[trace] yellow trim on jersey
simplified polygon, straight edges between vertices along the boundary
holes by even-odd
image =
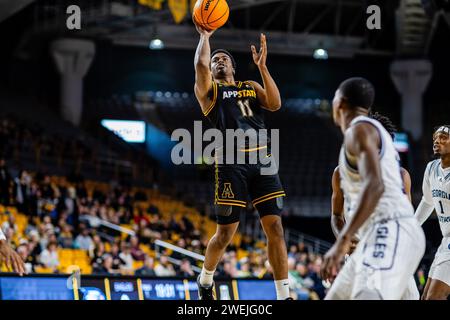
[[[286,196],[286,195],[284,192],[283,194],[275,195],[271,197],[267,198],[264,199],[257,202],[254,202],[253,205],[256,205],[263,202],[276,198]]]
[[[245,204],[241,204],[227,201],[223,201],[217,200],[216,199],[215,204],[224,205],[237,206],[241,207],[246,208],[246,205]]]
[[[218,201],[233,202],[235,202],[239,204],[246,204],[246,201],[236,200],[230,199],[220,198],[215,199]]]
[[[256,90],[252,83],[251,82],[247,80],[248,81],[244,81],[244,83],[251,87],[256,93]]]
[[[206,116],[211,112],[211,111],[214,107],[216,103],[218,94],[218,91],[217,84],[214,80],[212,85],[213,89],[213,98],[211,103],[210,106],[208,106],[207,110],[203,112],[205,117]]]
[[[253,200],[252,203],[255,204],[265,201],[271,199],[275,197],[286,196],[285,192],[282,190],[279,191],[270,193]]]

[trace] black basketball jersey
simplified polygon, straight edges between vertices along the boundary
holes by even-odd
[[[259,135],[259,140],[248,141],[243,145],[238,146],[240,150],[245,151],[249,147],[261,147],[262,136],[259,130],[266,129],[264,121],[264,111],[261,107],[257,97],[255,88],[248,82],[244,82],[238,81],[234,84],[223,84],[213,81],[213,87],[210,93],[210,97],[212,102],[204,114],[210,121],[214,127],[218,129],[225,134],[226,129],[241,129],[245,131],[249,129],[254,129]],[[269,138],[265,134],[264,137],[267,142],[265,145],[269,145]]]

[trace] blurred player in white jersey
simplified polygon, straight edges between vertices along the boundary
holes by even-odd
[[[430,216],[435,208],[443,237],[441,244],[436,253],[435,258],[429,272],[428,279],[421,299],[430,300],[446,300],[450,294],[450,125],[446,125],[438,128],[433,135],[433,148],[434,154],[440,158],[430,162],[427,166],[424,174],[423,185],[423,195],[422,200],[416,212],[416,216],[421,225]]]
[[[345,223],[351,220],[351,213],[354,212],[350,207],[350,202],[345,199],[340,180],[339,166],[334,169],[332,180],[332,195],[331,210],[332,208],[331,223],[332,230],[337,239],[340,232],[344,227]],[[370,112],[369,117],[380,122],[393,139],[396,131],[395,125],[394,125],[389,118],[374,112]],[[420,300],[420,294],[413,276],[411,277],[408,283],[408,287],[402,297],[402,300]],[[410,175],[406,169],[401,168],[401,172],[404,191],[411,202],[411,180]],[[358,232],[353,239],[350,249],[346,257],[353,253],[359,241]]]
[[[332,248],[325,255],[321,273],[323,279],[331,279],[337,275],[325,299],[378,299],[397,300],[401,299],[425,251],[425,237],[422,229],[414,217],[414,209],[403,189],[398,153],[395,149],[392,138],[379,122],[367,116],[374,100],[374,89],[370,82],[362,78],[350,78],[342,83],[337,90],[333,102],[333,118],[344,134],[344,140],[339,159],[339,166],[342,189],[352,211],[350,221],[345,224]],[[350,249],[352,240],[358,231],[360,240],[355,250],[338,274],[343,257]]]

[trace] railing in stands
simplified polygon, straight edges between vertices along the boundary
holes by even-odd
[[[325,254],[332,245],[332,244],[319,238],[315,237],[287,228],[285,228],[285,238],[287,245],[297,245],[302,242],[314,252],[314,253]],[[265,236],[260,223],[260,219],[255,215],[250,215],[246,212],[242,212],[241,216],[239,229],[242,234],[250,237],[251,239],[265,241]]]
[[[158,258],[161,256],[160,249],[161,247],[177,252],[181,254],[192,258],[196,260],[204,261],[205,257],[204,256],[194,252],[185,249],[174,245],[164,241],[159,240],[155,240],[155,246],[156,255]],[[167,257],[169,262],[179,265],[181,264],[181,260],[173,258],[174,257]],[[197,266],[192,265],[192,270],[198,272],[196,273],[201,273],[201,268],[195,267]]]
[[[303,242],[306,246],[311,248],[314,253],[324,254],[331,248],[332,244],[328,242],[318,238],[286,228],[285,231],[285,236],[286,242],[288,246],[293,244],[296,245],[299,243]]]
[[[91,227],[98,228],[99,226],[103,226],[120,232],[125,233],[131,236],[135,236],[136,233],[134,231],[120,226],[109,222],[105,220],[101,219],[97,217],[87,215],[84,215],[80,216],[80,221],[87,221]]]

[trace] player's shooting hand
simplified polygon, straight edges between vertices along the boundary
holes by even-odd
[[[208,38],[216,31],[214,30],[208,30],[201,26],[196,23],[195,19],[192,19],[197,31],[199,34],[204,36]]]
[[[26,273],[24,263],[22,259],[9,245],[5,240],[0,240],[0,258],[6,263],[7,267],[11,269],[15,272],[19,274],[21,276]]]
[[[263,67],[266,66],[267,53],[267,49],[266,36],[263,34],[261,34],[260,41],[260,48],[259,52],[257,52],[255,47],[253,44],[251,47],[252,54],[254,63],[259,67]]]
[[[321,270],[321,275],[322,279],[327,280],[329,279],[332,280],[336,277],[341,265],[341,262],[344,256],[349,250],[351,245],[351,241],[346,238],[339,237],[336,242],[330,250],[325,254],[323,264]]]

